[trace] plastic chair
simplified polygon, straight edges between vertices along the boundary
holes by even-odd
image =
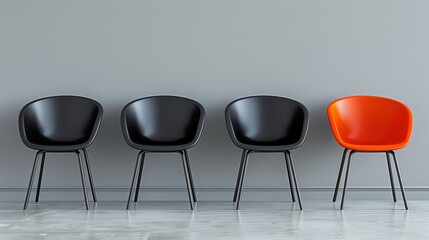
[[[361,152],[371,153],[378,152],[384,152],[386,155],[392,193],[394,202],[397,202],[396,197],[390,157],[392,154],[400,187],[405,207],[405,209],[409,209],[407,203],[399,168],[394,150],[400,149],[404,147],[408,144],[412,130],[412,114],[409,108],[401,102],[387,98],[375,96],[351,96],[336,100],[329,105],[327,109],[329,119],[332,131],[336,140],[341,146],[345,148],[343,154],[335,189],[333,200],[334,203],[336,200],[345,161],[348,152],[349,152],[341,205],[340,209],[343,210],[344,201],[351,158],[354,153]]]
[[[176,96],[153,96],[139,99],[128,103],[123,109],[121,115],[121,122],[122,130],[125,140],[129,146],[139,150],[127,204],[126,209],[129,209],[129,207],[135,183],[136,187],[134,199],[137,203],[143,169],[145,154],[149,152],[177,152],[181,154],[190,205],[193,211],[196,200],[196,196],[187,150],[195,145],[199,139],[202,131],[205,115],[205,110],[203,106],[194,100]]]
[[[293,162],[290,151],[301,146],[305,139],[308,131],[309,116],[307,108],[302,104],[296,101],[286,98],[274,96],[249,96],[233,101],[226,107],[225,114],[225,118],[228,132],[234,144],[243,150],[233,200],[236,204],[236,209],[239,209],[245,175],[247,169],[249,154],[256,152],[280,152],[284,153],[289,182],[292,201],[295,202],[295,198],[293,190],[295,185],[296,193],[301,211],[302,207],[301,199]]]
[[[46,153],[51,152],[69,152],[77,154],[79,165],[86,209],[89,209],[83,165],[80,151],[82,151],[84,156],[93,197],[94,202],[97,201],[88,155],[86,149],[94,140],[100,125],[103,113],[103,107],[97,102],[87,98],[76,96],[53,96],[36,100],[25,105],[20,112],[19,119],[19,130],[22,141],[28,147],[32,149],[38,150],[34,162],[24,205],[24,210],[27,209],[39,157],[41,156],[40,170],[35,201],[38,202],[39,198]]]

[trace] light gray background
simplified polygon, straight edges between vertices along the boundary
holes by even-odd
[[[126,145],[120,132],[119,115],[121,108],[131,100],[149,95],[168,94],[184,96],[197,100],[205,106],[207,111],[206,125],[199,144],[189,152],[199,199],[212,200],[227,200],[231,198],[241,152],[229,140],[223,118],[224,107],[231,101],[240,97],[257,94],[271,94],[297,99],[309,108],[311,119],[308,138],[304,145],[292,153],[304,199],[329,199],[334,185],[342,151],[331,135],[325,110],[330,101],[344,96],[358,94],[369,94],[386,96],[403,101],[412,109],[414,116],[414,129],[412,139],[408,147],[397,152],[410,199],[429,199],[428,155],[429,115],[427,104],[429,72],[429,1],[423,0],[183,0],[99,0],[93,1],[37,0],[0,0],[0,200],[23,200],[35,152],[23,146],[18,134],[17,119],[20,108],[31,100],[50,95],[67,94],[83,95],[97,100],[105,107],[105,116],[97,139],[89,149],[95,181],[100,200],[126,200],[137,152]],[[246,200],[256,199],[289,200],[283,159],[281,154],[256,154],[251,158],[245,186],[249,189],[242,198]],[[143,199],[186,199],[184,180],[179,155],[149,155],[143,178]],[[352,163],[350,186],[356,189],[350,193],[350,198],[390,198],[385,155],[358,155]],[[48,155],[42,200],[82,199],[77,165],[74,156]]]

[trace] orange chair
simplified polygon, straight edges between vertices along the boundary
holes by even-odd
[[[343,209],[344,200],[346,189],[351,157],[355,152],[383,152],[386,154],[392,193],[394,202],[396,202],[396,197],[390,157],[392,154],[405,207],[408,210],[405,194],[399,168],[394,150],[400,149],[404,147],[408,144],[412,130],[412,114],[409,108],[401,102],[387,98],[375,96],[351,96],[336,100],[329,105],[327,110],[331,128],[337,142],[345,148],[343,154],[335,189],[333,200],[335,203],[337,195],[345,161],[348,152],[349,152],[341,205],[340,209]]]

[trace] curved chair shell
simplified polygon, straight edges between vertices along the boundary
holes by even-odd
[[[103,113],[103,109],[100,103],[88,98],[77,96],[52,96],[33,101],[24,106],[19,115],[19,130],[22,141],[27,147],[38,150],[53,151],[69,151],[88,147],[94,140],[100,126]]]
[[[301,146],[305,139],[308,131],[309,114],[307,108],[302,104],[294,100],[286,98],[274,96],[250,96],[233,101],[226,107],[225,114],[226,123],[229,135],[236,146],[244,149],[260,151],[281,151],[290,150]]]
[[[138,99],[131,102],[124,107],[121,113],[121,125],[123,134],[126,141],[131,147],[141,150],[154,151],[174,151],[191,148],[195,145],[200,138],[204,122],[205,114],[205,109],[201,104],[193,100],[176,96],[154,96]]]
[[[408,143],[410,139],[412,130],[412,114],[410,109],[404,104],[398,101],[384,97],[372,96],[351,96],[336,100],[328,106],[328,115],[333,133],[338,143],[345,148],[362,151],[387,151],[396,150],[405,147]]]

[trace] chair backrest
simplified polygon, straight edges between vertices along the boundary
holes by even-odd
[[[398,148],[406,145],[410,139],[412,128],[412,114],[409,108],[404,104],[398,101],[384,97],[374,96],[351,96],[336,100],[329,105],[327,110],[331,128],[336,139],[342,146],[349,144],[368,145],[398,145]]]
[[[138,149],[152,151],[164,151],[186,149],[195,145],[201,134],[204,122],[205,114],[205,110],[203,106],[197,102],[187,98],[175,96],[152,96],[135,100],[127,104],[123,109],[121,115],[121,124],[124,137],[127,143],[132,147]]]
[[[233,142],[239,147],[246,149],[250,149],[263,151],[278,150],[287,150],[298,147],[302,144],[306,136],[308,128],[309,116],[307,108],[302,104],[294,100],[286,98],[274,96],[250,96],[233,101],[226,107],[225,116],[228,131]]]
[[[67,151],[85,148],[92,143],[99,128],[103,113],[103,108],[98,102],[84,97],[76,96],[52,96],[33,101],[24,106],[21,111],[19,117],[19,128],[21,137],[25,145],[34,149],[52,151]]]

